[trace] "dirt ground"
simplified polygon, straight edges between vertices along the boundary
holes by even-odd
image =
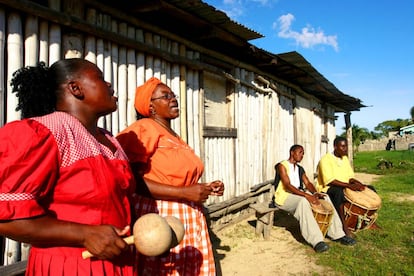
[[[218,269],[217,275],[230,276],[236,275],[241,276],[302,275],[336,275],[336,273],[329,268],[317,264],[314,250],[302,238],[299,231],[299,226],[296,220],[285,212],[278,210],[275,214],[275,223],[271,232],[270,239],[265,240],[261,237],[255,236],[255,218],[254,216],[236,224],[225,228],[216,233],[212,233],[212,241],[215,252]],[[365,183],[370,183],[380,176],[365,174],[356,174],[356,178]],[[326,241],[329,245],[331,241],[327,238]]]

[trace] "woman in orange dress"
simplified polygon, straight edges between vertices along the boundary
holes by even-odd
[[[196,156],[194,152],[171,128],[170,122],[179,116],[179,110],[176,96],[169,87],[156,78],[152,78],[136,89],[135,107],[140,118],[130,126],[120,133],[117,138],[128,156],[137,179],[141,179],[137,190],[139,195],[136,202],[137,217],[147,213],[157,213],[162,216],[175,216],[183,222],[185,229],[184,238],[180,244],[161,256],[153,257],[138,255],[138,272],[142,275],[215,275],[215,264],[205,216],[203,212],[202,203],[207,200],[210,195],[222,195],[224,190],[224,184],[219,180],[208,183],[199,183],[204,167],[200,158]]]
[[[51,275],[121,275],[125,276],[134,275],[134,251],[123,241],[122,236],[130,234],[131,217],[130,198],[135,188],[135,182],[126,156],[116,139],[108,131],[97,127],[98,118],[117,110],[117,101],[110,83],[104,80],[102,73],[96,65],[83,59],[67,59],[59,61],[47,68],[42,62],[36,66],[23,68],[15,73],[11,83],[19,101],[17,110],[21,110],[23,119],[9,123],[0,129],[0,235],[22,242],[31,243],[31,247],[27,264],[26,275],[46,276]],[[83,259],[81,252],[86,249],[93,253],[95,258]]]

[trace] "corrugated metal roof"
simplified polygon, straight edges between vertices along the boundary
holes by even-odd
[[[116,1],[106,0],[102,0],[102,2],[108,5],[124,11],[135,16],[139,20],[144,21],[197,43],[204,43],[210,40],[220,40],[226,43],[240,46],[245,45],[248,40],[264,37],[260,34],[247,28],[236,22],[231,20],[226,14],[203,2],[198,0],[185,1],[175,0],[144,0],[136,1],[120,0]]]
[[[236,35],[241,38],[248,41],[254,39],[261,38],[264,36],[259,33],[246,27],[239,23],[232,20],[222,11],[218,10],[214,7],[200,1],[189,1],[175,0],[171,0],[170,3],[180,8],[184,9],[201,18],[231,33]]]
[[[295,83],[300,84],[303,89],[310,94],[320,99],[333,105],[337,106],[337,112],[358,110],[362,107],[365,107],[360,100],[351,96],[347,95],[339,90],[313,67],[303,56],[296,52],[289,52],[287,53],[276,54],[277,57],[293,65],[296,69],[289,69],[285,72],[281,72],[284,70],[278,70],[278,73],[282,73],[288,78]]]

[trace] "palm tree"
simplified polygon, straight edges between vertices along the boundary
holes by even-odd
[[[414,123],[414,106],[413,106],[410,111],[411,119]]]
[[[362,128],[355,124],[353,124],[352,127],[352,139],[354,151],[358,151],[358,148],[360,144],[365,142],[365,140],[373,138],[372,137],[372,136],[367,128]]]

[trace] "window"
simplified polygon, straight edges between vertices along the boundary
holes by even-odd
[[[231,82],[224,76],[207,72],[204,72],[204,132],[205,136],[229,136],[234,137],[237,131],[233,128],[234,124],[233,114],[234,112],[234,101],[232,100],[234,96],[234,84]]]
[[[204,75],[204,97],[205,119],[205,126],[216,127],[232,127],[232,115],[230,111],[232,104],[229,98],[232,96],[228,91],[227,79],[223,76],[216,75],[211,73],[205,72]]]

